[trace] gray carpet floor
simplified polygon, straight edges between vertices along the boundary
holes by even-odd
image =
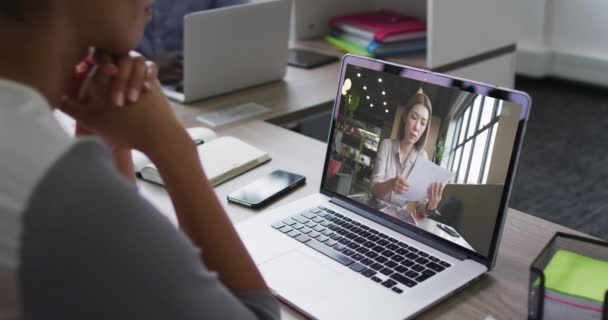
[[[554,79],[544,79],[540,80],[518,77],[516,83],[517,89],[528,92],[532,96],[533,104],[510,206],[544,219],[608,240],[608,89]]]

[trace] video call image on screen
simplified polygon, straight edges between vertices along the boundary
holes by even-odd
[[[485,256],[489,253],[520,118],[522,107],[514,103],[469,92],[422,82],[384,72],[348,65],[336,110],[337,123],[331,143],[330,158],[324,182],[326,188],[399,220],[409,223],[454,243]]]

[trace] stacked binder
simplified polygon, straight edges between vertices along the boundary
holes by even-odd
[[[426,39],[427,31],[426,22],[415,17],[407,16],[388,10],[375,11],[359,13],[336,17],[330,20],[330,33],[326,38],[327,42],[344,51],[358,55],[381,58],[421,52],[426,50]]]

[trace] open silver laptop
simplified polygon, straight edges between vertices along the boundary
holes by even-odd
[[[168,97],[182,103],[194,101],[252,86],[282,79],[286,71],[288,52],[288,41],[292,0],[269,0],[193,13],[185,16],[184,20],[183,81],[173,85],[164,85],[164,91]]]
[[[310,317],[322,319],[398,319],[411,318],[475,280],[494,267],[519,153],[532,101],[527,94],[472,81],[366,58],[348,55],[343,59],[324,168],[318,172],[323,178],[318,193],[246,221],[237,226],[240,235],[268,284],[277,296]],[[426,144],[421,144],[417,156],[404,158],[413,163],[399,174],[410,183],[410,190],[404,194],[393,191],[384,194],[373,187],[394,177],[389,172],[401,172],[387,167],[398,165],[402,122],[415,114],[405,112],[411,97],[420,90],[431,100],[432,114],[416,106],[415,120],[425,118],[427,134]],[[429,181],[423,176],[448,171],[449,176],[436,211],[424,216]],[[418,141],[424,132],[409,125],[404,131],[409,142]],[[423,189],[422,196],[413,191]]]

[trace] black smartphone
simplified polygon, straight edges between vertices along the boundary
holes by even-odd
[[[437,226],[444,231],[453,237],[455,237],[459,238],[460,236],[456,230],[451,227],[447,225],[438,223]]]
[[[299,49],[289,49],[288,64],[291,66],[308,69],[314,68],[320,66],[334,62],[339,60],[337,57],[310,51]]]
[[[264,206],[280,196],[304,183],[306,179],[304,176],[281,170],[277,170],[265,176],[264,176],[245,186],[229,194],[227,198],[229,202],[239,204],[251,208],[259,208]]]

